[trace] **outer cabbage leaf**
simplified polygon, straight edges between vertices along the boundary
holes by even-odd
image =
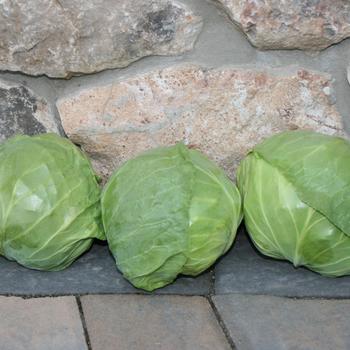
[[[235,237],[237,228],[242,218],[241,201],[239,191],[226,176],[222,170],[197,151],[191,149],[188,154],[195,171],[192,189],[191,203],[189,209],[189,218],[187,258],[186,263],[181,273],[189,275],[197,275],[208,268],[216,261],[218,257],[224,254],[231,246]]]
[[[260,151],[265,143],[259,146],[242,161],[238,173],[238,184],[243,200],[245,224],[255,246],[264,254],[277,259],[287,259],[297,266],[303,265],[319,273],[329,276],[339,276],[350,274],[350,239],[345,233],[317,208],[312,207],[299,195],[301,188],[293,182],[285,175],[287,171],[271,164],[263,158]],[[304,158],[306,163],[309,156],[305,151],[290,157],[292,164],[299,163],[302,161],[295,158]],[[307,138],[315,134],[307,132],[296,132],[294,137],[298,138],[302,135]],[[275,136],[280,140],[278,153],[289,146],[283,146],[281,139],[282,134]],[[305,171],[300,170],[300,175],[305,176]],[[337,177],[336,170],[333,170],[334,177]],[[265,142],[272,144],[271,139]],[[298,148],[298,142],[293,147]],[[330,166],[321,161],[324,166]],[[326,185],[322,184],[321,190]],[[290,139],[290,133],[286,133]],[[322,178],[318,178],[319,184]]]
[[[94,238],[105,239],[100,219],[100,189],[90,164],[86,157],[68,140],[53,134],[45,134],[34,137],[17,136],[0,145],[0,253],[10,260],[14,260],[27,267],[40,270],[60,270],[70,265],[73,261],[90,247]]]
[[[285,177],[293,184],[300,199],[316,210],[323,214],[335,225],[345,233],[350,236],[350,144],[347,140],[337,137],[325,135],[309,131],[294,131],[281,133],[265,141],[256,147],[254,151],[270,164],[278,168]]]
[[[196,275],[208,268],[217,258],[227,250],[232,243],[238,225],[241,219],[241,206],[239,193],[236,188],[215,165],[197,152],[188,149],[182,144],[172,147],[155,149],[127,162],[122,168],[113,175],[103,191],[102,200],[102,217],[110,249],[116,260],[117,265],[127,279],[136,287],[151,291],[171,283],[179,273]]]

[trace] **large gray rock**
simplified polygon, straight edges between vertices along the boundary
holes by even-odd
[[[40,75],[45,74],[51,77],[68,77],[72,75],[97,72],[109,68],[124,67],[143,57],[151,55],[170,55],[182,53],[192,48],[201,28],[201,19],[183,5],[171,0],[154,0],[150,1],[140,0],[19,0],[15,1],[5,0],[0,2],[0,31],[1,35],[0,50],[0,70],[19,71],[33,75]]]
[[[106,85],[92,86],[59,99],[57,105],[65,132],[76,143],[81,145],[91,156],[100,172],[107,175],[124,161],[146,150],[156,146],[173,144],[182,140],[187,144],[202,151],[227,170],[228,174],[232,176],[239,161],[255,144],[270,135],[283,130],[300,128],[317,130],[329,134],[339,134],[343,132],[341,118],[335,107],[330,76],[326,74],[292,68],[285,70],[264,70],[233,68],[209,69],[192,65],[179,65],[164,69],[157,69]]]
[[[43,98],[37,95],[27,87],[21,84],[5,81],[0,79],[0,142],[8,138],[17,134],[36,135],[34,134],[49,132],[59,133],[59,123],[56,119],[49,103]]]
[[[290,49],[321,50],[350,36],[350,2],[347,0],[295,0],[291,1],[271,0],[217,0],[226,10],[229,16],[245,33],[252,44],[257,47],[263,49]]]

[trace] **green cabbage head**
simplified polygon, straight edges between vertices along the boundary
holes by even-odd
[[[89,162],[76,146],[66,139],[53,134],[44,134],[35,137],[23,136],[17,136],[0,145],[0,254],[29,268],[41,270],[60,270],[68,266],[80,255],[90,247],[94,238],[104,239],[104,235],[100,221],[100,190],[94,174]]]
[[[197,151],[188,149],[182,143],[175,146],[152,150],[126,163],[113,175],[103,191],[102,200],[102,216],[109,247],[115,258],[118,267],[129,281],[136,287],[151,291],[169,284],[180,274],[195,276],[207,269],[223,254],[230,248],[235,237],[237,227],[241,220],[241,201],[239,191],[218,167]]]
[[[339,276],[350,274],[350,143],[342,138],[323,135],[310,131],[296,131],[281,133],[266,140],[254,148],[241,164],[238,173],[238,184],[242,195],[246,227],[256,247],[264,254],[273,258],[290,260],[295,266],[304,266],[314,271],[327,276]]]

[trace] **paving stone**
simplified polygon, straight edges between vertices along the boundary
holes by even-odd
[[[235,293],[250,294],[264,294],[280,296],[299,297],[334,297],[339,298],[341,297],[350,298],[350,276],[338,278],[333,278],[325,277],[304,268],[294,268],[292,264],[286,261],[281,261],[265,257],[256,251],[252,244],[248,239],[246,234],[241,230],[237,236],[233,249],[216,265],[215,272],[215,290],[217,294]]]
[[[113,296],[106,295],[102,296],[86,296],[81,298],[92,349],[97,350],[127,350],[131,349],[154,350],[158,349],[167,350],[197,350],[212,350],[231,349],[207,300],[202,297],[156,296]]]
[[[1,278],[0,289],[0,294],[23,295],[53,295],[115,293],[141,293],[142,291],[134,288],[130,283],[125,280],[121,274],[116,268],[115,262],[106,245],[101,245],[96,243],[91,250],[81,257],[68,268],[62,271],[52,272],[37,271],[24,268],[16,263],[0,257],[0,274]],[[203,295],[208,293],[210,286],[211,276],[208,272],[195,278],[187,277],[180,277],[172,284],[164,288],[157,291],[157,293],[164,294],[178,294]]]
[[[238,350],[335,350],[350,350],[350,300],[299,300],[270,296],[234,295],[223,295],[212,298],[222,318],[226,327]]]
[[[71,297],[48,298],[26,299],[11,297],[0,297],[0,328],[1,350],[87,350],[83,328],[81,322],[79,313],[75,298]]]

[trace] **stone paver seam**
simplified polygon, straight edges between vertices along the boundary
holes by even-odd
[[[81,321],[84,333],[85,340],[87,347],[88,350],[92,350],[92,348],[89,335],[87,326],[83,309],[82,304],[80,298],[80,296],[77,296],[75,297],[78,308]]]
[[[214,303],[211,298],[211,295],[207,295],[207,300],[211,307],[216,319],[226,338],[226,339],[232,350],[237,350],[237,348],[233,340],[227,327],[226,326],[224,321]]]
[[[206,294],[206,298],[212,309],[214,315],[216,319],[226,338],[226,339],[232,350],[237,350],[237,348],[232,338],[231,337],[229,332],[220,314],[211,298],[212,298],[212,296],[216,295],[215,286],[215,270],[214,268],[211,272],[211,277],[208,296]]]

